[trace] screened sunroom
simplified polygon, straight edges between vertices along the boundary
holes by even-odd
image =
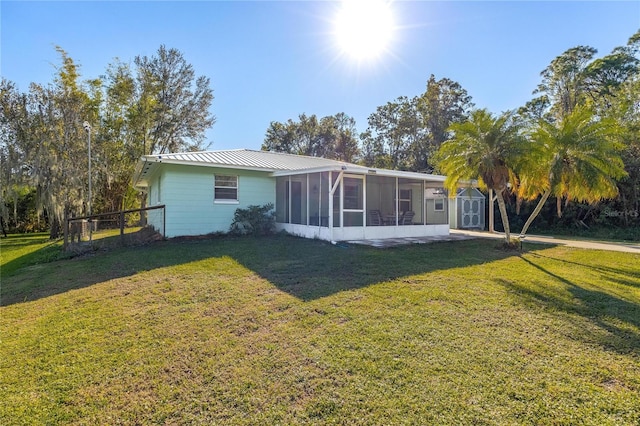
[[[448,203],[443,188],[444,176],[368,168],[350,165],[335,169],[328,169],[276,172],[276,221],[279,229],[301,236],[333,241],[445,235],[449,233],[448,216]]]

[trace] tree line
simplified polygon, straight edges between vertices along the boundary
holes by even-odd
[[[594,224],[634,227],[640,225],[640,31],[610,53],[600,57],[592,46],[578,46],[561,53],[540,74],[541,80],[530,101],[516,110],[495,114],[475,106],[466,90],[458,82],[430,75],[423,93],[414,97],[401,96],[376,108],[368,117],[366,130],[358,132],[355,120],[344,112],[325,117],[303,114],[283,122],[272,121],[266,130],[262,150],[331,158],[380,168],[446,174],[451,191],[456,179],[476,179],[497,197],[504,231],[514,227],[526,232],[529,226],[590,226]],[[133,189],[131,179],[137,159],[142,155],[205,149],[205,133],[216,121],[210,110],[214,97],[209,78],[197,75],[179,50],[162,46],[151,56],[136,56],[131,63],[114,60],[100,77],[81,81],[80,68],[62,48],[56,47],[60,60],[50,84],[32,83],[25,93],[4,77],[0,83],[0,215],[13,231],[48,229],[55,238],[65,214],[80,215],[88,213],[87,198],[88,183],[87,140],[91,136],[93,165],[92,172],[94,213],[144,206],[144,198]],[[91,126],[89,135],[82,125],[86,120]]]
[[[538,96],[519,109],[495,116],[486,110],[474,110],[466,122],[451,124],[451,138],[442,145],[438,154],[440,169],[448,176],[446,184],[452,190],[456,180],[474,178],[496,194],[506,238],[510,238],[510,223],[504,197],[514,200],[516,214],[525,205],[527,220],[521,224],[520,237],[524,236],[536,218],[546,216],[547,223],[554,214],[559,221],[569,212],[570,224],[587,228],[592,224],[639,226],[638,214],[640,206],[639,130],[640,86],[640,31],[631,37],[626,45],[617,47],[609,54],[596,59],[596,49],[586,46],[573,47],[554,59],[541,73],[542,81],[534,92]],[[640,238],[637,228],[635,238]]]
[[[539,226],[574,226],[588,228],[592,225],[613,225],[628,228],[640,226],[640,30],[624,44],[603,57],[597,57],[597,50],[586,45],[570,48],[554,59],[540,74],[541,80],[530,101],[516,110],[493,114],[486,109],[476,108],[467,92],[458,83],[445,78],[438,80],[431,74],[424,93],[413,97],[402,96],[377,108],[368,118],[368,128],[358,135],[353,120],[340,139],[336,138],[335,117],[347,118],[344,113],[318,119],[315,115],[300,114],[299,121],[271,122],[261,149],[307,155],[326,156],[369,166],[409,171],[442,173],[448,176],[447,185],[451,194],[460,180],[475,180],[495,194],[501,215],[501,225],[509,239],[511,223],[516,224],[523,236],[537,217]],[[350,147],[346,157],[338,147],[337,140],[341,145]]]
[[[88,214],[88,138],[91,138],[92,154],[93,212],[117,211],[144,204],[144,199],[132,188],[131,179],[137,159],[142,155],[203,149],[205,131],[214,124],[215,118],[209,111],[214,97],[208,77],[195,75],[194,69],[177,49],[161,46],[153,56],[136,56],[131,64],[116,59],[107,67],[105,74],[95,79],[81,81],[78,64],[60,47],[56,47],[61,63],[55,70],[53,82],[46,84],[31,83],[27,92],[21,92],[13,82],[3,78],[0,85],[0,213],[9,228],[20,231],[50,228],[52,238],[57,236],[65,214],[76,216]]]
[[[399,170],[429,172],[433,171],[436,165],[433,158],[440,145],[449,137],[448,128],[451,123],[464,121],[473,105],[470,96],[458,83],[446,78],[437,80],[432,74],[427,82],[425,94],[411,98],[402,96],[379,107],[368,118],[368,128],[362,133],[357,133],[355,120],[342,112],[335,115],[319,118],[314,115],[300,114],[297,121],[290,119],[283,123],[274,121],[270,123],[262,146],[263,150],[322,157],[363,164],[367,166]]]

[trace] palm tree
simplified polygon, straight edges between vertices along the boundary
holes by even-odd
[[[593,111],[588,106],[577,106],[572,112],[556,123],[540,120],[531,132],[532,150],[521,167],[519,194],[525,198],[534,199],[543,194],[536,207],[525,224],[520,234],[521,238],[525,235],[530,225],[537,216],[548,198],[553,195],[559,199],[574,200],[581,202],[594,203],[603,199],[615,197],[618,192],[616,180],[626,175],[623,162],[619,154],[621,146],[616,140],[618,129],[614,121],[596,118]]]
[[[515,159],[519,158],[521,149],[525,146],[521,132],[521,128],[516,121],[514,112],[507,112],[495,118],[486,108],[472,111],[468,121],[452,124],[448,130],[453,133],[453,138],[443,143],[438,153],[439,163],[439,169],[447,176],[445,184],[450,194],[455,194],[459,182],[477,180],[480,186],[495,191],[497,198],[501,217],[505,233],[506,242],[510,243],[510,228],[503,194],[511,188],[515,188],[517,183],[512,165]]]

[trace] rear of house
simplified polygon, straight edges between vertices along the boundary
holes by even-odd
[[[252,150],[231,150],[143,156],[138,164],[134,178],[135,187],[146,192],[148,205],[165,205],[165,237],[197,235],[228,231],[236,209],[271,203],[275,206],[277,228],[299,236],[333,241],[367,239],[447,235],[449,231],[449,206],[443,188],[444,176],[370,168],[328,159]],[[159,229],[159,224],[149,223]]]
[[[147,187],[147,202],[149,206],[158,205],[165,205],[165,237],[201,235],[218,232],[228,232],[236,208],[245,208],[250,205],[273,203],[275,199],[275,187],[266,172],[246,170],[235,170],[211,167],[195,167],[190,165],[166,163],[157,169]],[[159,224],[155,224],[150,217],[150,224],[160,230]]]

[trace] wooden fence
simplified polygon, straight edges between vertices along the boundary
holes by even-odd
[[[89,246],[93,246],[93,234],[97,232],[99,223],[104,224],[102,228],[115,229],[119,229],[119,243],[124,246],[126,242],[125,235],[125,231],[127,227],[126,215],[139,213],[140,217],[137,224],[140,229],[148,229],[146,213],[153,210],[161,210],[162,219],[153,221],[153,228],[155,233],[164,236],[166,219],[165,210],[165,205],[159,205],[150,207],[89,215],[77,217],[66,217],[64,223],[64,250],[68,250],[74,244],[76,239],[86,246],[87,241],[81,241],[88,237]],[[111,225],[104,225],[108,223]]]

